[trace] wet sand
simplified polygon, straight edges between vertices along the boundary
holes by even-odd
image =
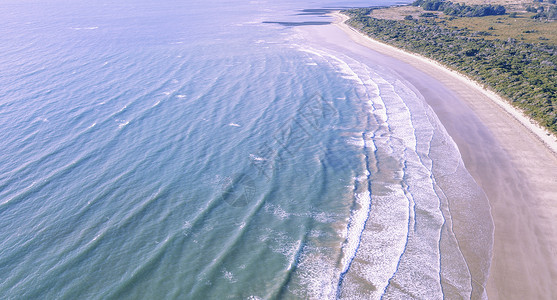
[[[434,62],[375,41],[357,32],[343,23],[346,17],[336,12],[334,24],[304,29],[311,39],[329,44],[337,51],[348,53],[372,67],[383,68],[396,73],[413,86],[433,109],[446,129],[458,146],[466,167],[488,197],[495,228],[493,254],[487,287],[487,294],[490,299],[557,299],[557,141],[527,119],[497,96],[464,77]]]

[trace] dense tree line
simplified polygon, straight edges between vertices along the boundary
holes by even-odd
[[[450,16],[467,17],[479,17],[491,15],[502,15],[506,13],[506,9],[501,5],[467,5],[458,3],[454,3],[450,1],[438,0],[416,0],[412,5],[421,7],[425,10],[430,11],[441,11],[445,14]]]
[[[489,40],[482,38],[482,32],[473,32],[466,29],[451,27],[430,19],[396,21],[371,18],[368,14],[358,9],[354,9],[343,12],[351,17],[348,24],[376,39],[400,48],[429,57],[465,74],[483,84],[508,99],[513,105],[522,109],[531,117],[553,132],[557,134],[557,47],[553,45],[524,43],[511,39],[505,41],[499,40]]]

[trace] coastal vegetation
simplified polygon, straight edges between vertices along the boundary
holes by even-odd
[[[371,17],[372,9],[351,9],[342,12],[350,17],[348,24],[375,39],[435,60],[468,76],[504,97],[513,105],[521,109],[529,116],[557,135],[557,33],[557,22],[542,21],[538,18],[531,18],[539,13],[515,13],[511,15],[499,15],[502,9],[491,5],[487,9],[482,5],[471,6],[436,0],[417,0],[416,6],[426,6],[429,10],[421,9],[421,13],[414,16],[403,16],[395,20]],[[459,7],[460,12],[454,13],[455,9],[446,14],[445,9]],[[477,11],[489,12],[482,17],[477,16]]]
[[[427,11],[442,11],[446,15],[450,16],[469,17],[480,17],[492,15],[501,15],[505,14],[506,10],[503,5],[469,5],[457,3],[454,3],[450,1],[438,0],[416,0],[412,5],[421,7]]]

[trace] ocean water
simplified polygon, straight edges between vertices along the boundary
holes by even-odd
[[[485,201],[483,193],[465,169],[456,146],[418,90],[395,74],[319,44],[309,45],[299,32],[300,26],[324,24],[332,20],[316,11],[323,8],[396,4],[388,1],[197,1],[24,1],[6,0],[1,7],[0,78],[0,299],[389,299],[482,298],[489,265],[492,233],[476,228],[471,203]]]

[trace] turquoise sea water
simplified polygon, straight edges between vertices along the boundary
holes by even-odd
[[[319,46],[308,46],[292,27],[273,22],[317,24],[331,19],[303,9],[394,4],[390,2],[348,1],[148,1],[7,1],[1,6],[0,85],[0,299],[261,299],[406,298],[437,298],[457,295],[467,298],[480,293],[452,230],[450,203],[437,181],[457,173],[455,180],[470,177],[462,166],[458,151],[418,92],[401,80],[350,57]]]

